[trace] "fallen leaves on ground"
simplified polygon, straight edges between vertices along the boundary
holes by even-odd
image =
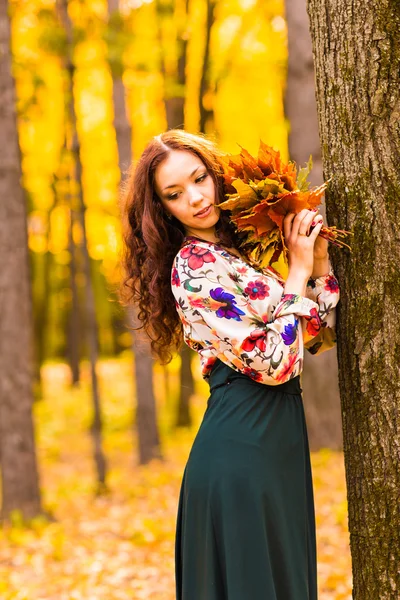
[[[196,394],[192,399],[192,411],[195,424],[191,430],[174,430],[172,426],[174,406],[171,398],[176,397],[177,371],[173,364],[170,370],[170,386],[168,394],[163,393],[164,379],[161,370],[157,374],[157,399],[164,460],[155,460],[144,466],[137,466],[137,440],[131,429],[133,410],[133,394],[130,361],[108,361],[100,364],[101,386],[105,425],[104,445],[109,465],[109,493],[101,497],[94,497],[95,481],[91,442],[88,430],[91,416],[90,395],[87,372],[79,389],[68,388],[68,371],[66,365],[50,365],[44,369],[44,397],[35,407],[39,459],[44,507],[55,519],[37,517],[28,529],[15,514],[12,524],[0,530],[0,600],[175,600],[174,565],[174,545],[176,512],[183,469],[206,404],[204,382],[196,381]],[[351,568],[348,544],[347,515],[343,457],[341,453],[324,450],[312,455],[317,524],[319,600],[351,600]]]

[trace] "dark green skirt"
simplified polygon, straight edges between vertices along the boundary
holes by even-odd
[[[210,395],[205,413],[185,467],[179,501],[175,552],[177,600],[317,600],[315,521],[310,457],[299,376],[276,387],[260,384],[237,372],[217,360],[210,375]]]

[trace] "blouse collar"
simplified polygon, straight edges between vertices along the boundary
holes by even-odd
[[[232,253],[227,249],[216,242],[212,242],[203,238],[193,235],[185,236],[182,245],[182,247],[187,244],[192,243],[199,241],[215,247],[233,256],[237,259],[242,261],[248,266],[256,270],[259,270],[254,266],[249,263],[236,255]],[[268,272],[268,274],[276,278],[279,282],[284,283],[285,281],[282,277],[278,271],[269,265],[261,269],[259,269],[263,272]]]

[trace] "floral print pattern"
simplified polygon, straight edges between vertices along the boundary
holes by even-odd
[[[339,287],[338,282],[334,275],[329,275],[326,280],[325,283],[325,289],[333,293],[339,293]]]
[[[178,272],[176,268],[175,267],[172,271],[171,281],[172,285],[174,285],[178,287],[180,286],[180,281]]]
[[[238,308],[236,304],[235,296],[224,291],[222,287],[218,287],[218,288],[210,290],[210,296],[222,305],[217,309],[216,314],[219,318],[233,319],[237,321],[241,320],[240,316],[246,314]]]
[[[255,381],[269,385],[279,385],[301,373],[305,348],[313,354],[318,354],[334,346],[336,341],[335,326],[335,308],[339,300],[339,285],[332,271],[325,276],[309,280],[306,296],[284,293],[284,280],[271,266],[258,271],[238,257],[216,244],[192,236],[186,238],[182,247],[174,259],[171,276],[171,288],[175,298],[175,305],[182,322],[185,342],[200,355],[203,377],[207,379],[215,362],[218,358],[233,369],[246,375]]]
[[[260,278],[254,282],[250,282],[245,289],[244,292],[246,294],[253,300],[258,299],[263,299],[268,296],[269,286],[264,282]]]
[[[189,267],[193,270],[200,269],[204,263],[215,262],[215,258],[211,252],[205,248],[199,247],[194,245],[192,246],[186,246],[181,252],[183,258],[187,258]]]

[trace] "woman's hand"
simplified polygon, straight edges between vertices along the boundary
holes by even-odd
[[[314,249],[314,260],[313,269],[311,277],[315,279],[322,276],[327,274],[330,269],[330,265],[328,251],[328,241],[320,236],[318,236],[315,242]],[[321,221],[324,226],[322,214],[314,213],[315,216],[311,226]]]
[[[317,237],[322,227],[323,221],[321,216],[317,218],[314,211],[304,209],[297,214],[288,213],[283,220],[283,229],[285,240],[289,253],[288,259],[289,261],[289,272],[295,272],[301,277],[307,280],[311,275],[313,271],[314,259],[314,249]],[[311,225],[314,220],[317,223],[310,232]]]
[[[314,261],[320,261],[328,258],[328,240],[319,236],[316,239],[314,247]],[[323,217],[320,213],[314,212],[314,219],[310,226],[314,226],[317,223],[321,221],[324,226]]]

